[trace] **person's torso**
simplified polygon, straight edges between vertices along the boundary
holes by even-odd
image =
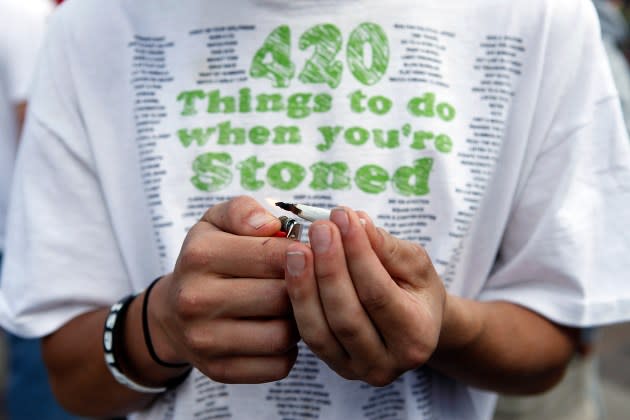
[[[115,2],[106,13],[84,4],[84,19],[69,30],[74,41],[70,64],[97,168],[116,231],[150,231],[154,244],[126,244],[155,250],[155,261],[163,271],[171,271],[185,234],[209,206],[243,193],[261,200],[296,202],[325,207],[344,205],[367,211],[376,223],[397,236],[424,245],[451,294],[475,297],[492,267],[523,165],[527,165],[528,125],[535,113],[545,12],[542,0],[526,6],[491,0],[473,2],[381,1],[234,1],[218,7],[214,1]],[[330,418],[377,419],[432,418],[448,411],[455,418],[486,417],[492,401],[427,370],[412,371],[390,386],[378,389],[340,379],[305,349],[288,379],[268,385],[232,386],[213,383],[196,371],[177,393],[177,398],[164,397],[145,418],[266,418],[275,419]],[[450,407],[442,406],[448,393],[458,396]],[[135,285],[140,291],[149,279],[134,278]]]

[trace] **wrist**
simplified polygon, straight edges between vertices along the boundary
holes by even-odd
[[[161,366],[174,369],[184,367],[188,367],[190,363],[184,362],[172,362],[162,359],[156,352],[153,343],[153,339],[151,336],[151,328],[149,325],[149,305],[151,293],[156,284],[164,277],[159,277],[154,280],[151,283],[146,289],[142,301],[142,334],[144,337],[144,342],[151,357],[155,363]],[[153,324],[155,327],[155,317],[153,320]]]
[[[447,293],[445,299],[442,326],[436,352],[445,352],[457,350],[465,348],[475,342],[482,333],[483,329],[483,322],[478,309],[480,303],[466,299]]]
[[[145,293],[144,292],[135,298],[129,307],[125,328],[125,344],[121,362],[121,368],[126,375],[140,383],[149,386],[167,386],[190,370],[190,365],[183,366],[179,368],[168,368],[157,365],[152,359],[147,350],[144,340],[142,325],[142,305]]]
[[[143,324],[145,343],[152,359],[159,365],[172,368],[190,366],[188,361],[184,357],[180,356],[175,345],[175,341],[170,337],[165,327],[166,323],[173,319],[173,311],[169,311],[168,299],[170,294],[169,289],[169,284],[172,279],[172,274],[168,274],[155,280],[147,289],[143,295]]]

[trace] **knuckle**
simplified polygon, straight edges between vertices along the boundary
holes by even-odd
[[[335,367],[335,372],[344,379],[353,381],[356,380],[360,380],[361,376],[357,374],[357,372],[353,369],[346,366]]]
[[[224,201],[209,208],[201,219],[201,220],[221,228],[228,231],[232,230],[231,227],[237,226],[240,219],[240,215],[257,205],[256,201],[253,198],[245,196],[238,196],[226,201]]]
[[[372,314],[377,313],[386,309],[390,302],[387,296],[381,293],[366,293],[361,296],[361,302],[363,306],[367,312]]]
[[[251,206],[251,204],[246,196],[236,196],[225,203],[225,212],[222,213],[226,215],[234,214],[238,214],[244,208]]]
[[[202,269],[200,268],[208,267],[213,258],[207,244],[195,238],[191,238],[186,244],[180,253],[177,264],[180,269],[184,271]]]
[[[324,285],[332,287],[336,287],[339,282],[338,274],[334,271],[334,268],[328,267],[321,267],[317,272],[317,279],[318,283]]]
[[[356,361],[350,364],[349,369],[351,373],[349,373],[354,379],[358,379],[365,380],[375,368],[374,363],[369,365]]]
[[[360,319],[360,314],[357,314],[357,316],[350,316],[339,319],[331,323],[331,328],[337,338],[341,341],[353,341],[357,339],[361,333],[360,327],[356,321]]]
[[[229,374],[231,370],[228,363],[219,360],[207,362],[204,368],[204,374],[214,381],[221,383],[227,383],[231,382]]]
[[[258,205],[256,201],[251,197],[244,195],[239,195],[234,197],[227,202],[227,205],[229,212],[233,212],[243,208],[249,208]]]
[[[286,254],[286,245],[283,241],[267,240],[262,243],[263,249],[260,251],[262,254],[263,265],[272,277],[284,277],[284,262]]]
[[[261,207],[259,203],[251,197],[242,195],[243,196],[237,196],[226,203],[225,210],[222,215],[227,224],[235,228],[239,226],[247,224],[247,220],[255,214],[261,212]]]
[[[205,359],[222,357],[228,355],[231,349],[230,344],[225,342],[220,335],[212,332],[211,329],[205,328],[194,328],[189,330],[188,334],[186,336],[186,343],[192,352]]]
[[[394,259],[398,255],[400,246],[399,240],[392,237],[386,232],[382,231],[384,239],[385,244],[384,245],[384,251],[386,258],[390,259]]]
[[[207,320],[214,319],[218,319],[224,317],[229,306],[230,302],[229,297],[224,288],[219,287],[211,282],[206,282],[205,288],[200,290],[192,286],[180,287],[175,294],[174,301],[174,313],[180,320],[188,322],[195,321],[196,319],[203,318]]]
[[[421,345],[411,345],[413,346],[408,346],[403,349],[399,356],[399,362],[403,370],[408,370],[417,368],[424,364],[428,359],[431,353],[427,351],[425,347]]]
[[[416,263],[419,269],[424,272],[428,271],[432,268],[432,263],[430,258],[427,252],[423,247],[415,243],[411,243],[411,254],[413,259]]]
[[[196,343],[198,349],[202,351],[207,355],[211,356],[215,356],[224,355],[227,351],[229,347],[229,343],[227,345],[223,339],[222,341],[218,334],[215,334],[206,330],[204,334],[197,334],[198,339]]]
[[[397,379],[398,375],[397,373],[391,370],[385,369],[372,369],[368,374],[365,379],[368,384],[375,387],[383,387],[389,385]]]
[[[195,291],[188,288],[180,288],[176,293],[174,305],[174,311],[177,317],[184,320],[188,320],[193,318],[197,315],[200,304],[200,297]]]
[[[194,353],[198,353],[204,351],[206,347],[205,342],[210,338],[206,337],[202,340],[201,335],[197,334],[195,329],[186,328],[183,332],[183,341],[186,347]]]
[[[427,253],[424,247],[423,248],[420,244],[414,243],[410,243],[411,247],[411,252],[424,261],[428,261],[429,258]]]

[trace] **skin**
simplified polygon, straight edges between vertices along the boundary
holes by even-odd
[[[342,377],[383,387],[405,372],[426,364],[448,375],[479,387],[505,393],[529,394],[546,390],[559,380],[575,349],[575,332],[556,325],[527,309],[505,302],[480,303],[448,295],[426,252],[418,245],[395,238],[373,224],[366,214],[343,208],[334,210],[330,220],[315,222],[309,232],[310,245],[271,236],[280,228],[279,222],[250,197],[240,197],[214,207],[188,232],[174,270],[157,283],[149,300],[149,323],[154,346],[160,359],[174,363],[188,362],[212,379],[223,383],[261,383],[286,378],[297,357],[297,344],[301,337],[312,351]],[[103,323],[108,309],[102,309],[79,316],[43,340],[43,349],[55,394],[66,408],[81,415],[96,417],[120,415],[149,405],[155,396],[133,392],[115,382],[105,367],[101,344]],[[187,369],[162,368],[150,359],[142,338],[140,311],[143,294],[132,303],[125,327],[126,337],[123,371],[138,382],[149,386],[161,386]]]
[[[27,106],[26,102],[21,102],[15,106],[15,112],[17,120],[18,134],[18,139],[20,134],[24,124],[26,114],[26,110]]]

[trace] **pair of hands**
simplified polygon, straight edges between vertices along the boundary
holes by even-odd
[[[239,197],[212,207],[189,232],[184,242],[173,273],[166,276],[156,285],[149,304],[149,322],[156,352],[164,360],[172,362],[189,362],[211,379],[226,383],[259,383],[283,379],[290,371],[297,356],[297,343],[301,338],[312,351],[342,377],[379,386],[388,384],[406,371],[424,364],[435,350],[440,334],[446,298],[445,289],[424,249],[415,244],[397,239],[375,226],[366,214],[343,208],[333,210],[330,220],[314,222],[309,230],[310,245],[272,236],[280,229],[280,222],[250,197]]]

